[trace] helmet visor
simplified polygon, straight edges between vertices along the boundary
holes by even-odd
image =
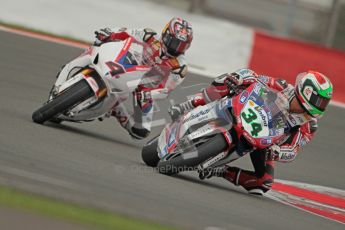
[[[175,37],[168,33],[166,33],[163,38],[164,45],[166,46],[167,50],[168,53],[173,56],[177,56],[183,53],[184,53],[185,49],[186,49],[187,43]]]
[[[319,95],[317,95],[313,93],[312,94],[310,99],[310,103],[318,109],[322,111],[324,111],[329,103],[330,101],[330,99],[325,98]]]

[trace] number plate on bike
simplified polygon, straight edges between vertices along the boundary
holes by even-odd
[[[241,112],[241,118],[244,129],[253,137],[257,138],[260,137],[264,137],[269,136],[268,117],[266,111],[252,100],[248,100],[248,101],[244,107]]]

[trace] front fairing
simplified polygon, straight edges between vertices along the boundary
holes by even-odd
[[[145,47],[145,44],[137,42],[134,38],[130,38],[123,41],[110,42],[106,43],[99,47],[97,55],[95,58],[94,66],[106,82],[111,90],[112,91],[130,91],[138,85],[142,76],[152,68],[145,65],[143,61],[143,55]]]
[[[143,57],[144,49],[147,48],[145,44],[138,42],[133,38],[131,37],[123,41],[117,41],[109,42],[105,43],[98,47],[93,47],[94,51],[92,54],[94,58],[94,64],[98,69],[99,74],[103,76],[112,75],[117,75],[123,73],[121,70],[125,70],[130,68],[134,66],[144,66]],[[114,68],[110,68],[113,67],[109,65],[109,62],[117,63],[119,68],[120,69]]]
[[[281,140],[290,128],[288,121],[288,100],[278,92],[271,89],[259,82],[250,86],[240,94],[233,98],[233,107],[234,115],[236,118],[237,123],[235,127],[239,136],[243,135],[248,141],[251,144],[256,148],[265,148]]]
[[[99,75],[102,79],[106,86],[106,95],[99,99],[96,91],[94,97],[83,102],[74,107],[68,113],[60,115],[60,119],[77,121],[82,120],[90,120],[98,117],[102,117],[110,111],[117,103],[122,102],[121,106],[124,106],[126,111],[133,111],[133,105],[132,100],[127,100],[132,97],[132,92],[145,82],[162,81],[166,81],[170,73],[170,67],[149,66],[145,65],[144,58],[144,54],[148,48],[147,44],[135,40],[135,39],[131,37],[123,41],[117,41],[104,43],[100,46],[92,46],[82,55],[89,55],[91,62],[90,67],[96,70]],[[86,78],[89,76],[81,76],[81,73],[73,77]],[[156,71],[158,67],[160,71]]]
[[[231,106],[232,106],[230,98],[223,98],[203,106],[199,106],[186,114],[177,121],[167,125],[163,130],[158,141],[158,151],[161,158],[162,158],[168,154],[175,153],[178,151],[185,151],[187,147],[189,151],[193,151],[193,149],[202,139],[220,132],[227,133],[227,131],[231,129],[232,123],[232,116],[230,112]]]

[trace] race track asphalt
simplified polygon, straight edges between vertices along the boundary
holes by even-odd
[[[184,173],[178,176],[172,177],[161,175],[147,167],[141,162],[140,147],[144,142],[133,141],[119,126],[114,119],[77,124],[71,123],[36,125],[31,120],[31,115],[46,99],[49,91],[61,66],[82,52],[78,49],[0,31],[0,184],[11,186],[47,196],[113,211],[119,213],[188,229],[205,229],[211,226],[228,229],[344,229],[343,225],[276,202],[265,197],[250,196],[241,187],[236,187],[219,178],[200,182],[195,172]],[[295,162],[288,164],[276,164],[276,178],[308,183],[345,189],[344,150],[344,109],[331,106],[321,123],[317,135],[310,145],[305,148]],[[180,102],[212,79],[190,74],[180,89],[170,95],[176,102]],[[244,167],[251,167],[248,157],[243,157],[238,164]],[[162,102],[159,109],[166,111],[168,102]],[[162,126],[154,128],[153,134],[159,132]],[[157,115],[162,117],[166,113],[161,112]],[[189,87],[196,84],[200,86]]]

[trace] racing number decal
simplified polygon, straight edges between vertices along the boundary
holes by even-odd
[[[253,129],[251,132],[251,135],[257,137],[259,132],[262,131],[262,127],[261,124],[253,122],[251,125]]]
[[[260,123],[252,122],[255,121],[257,118],[257,116],[254,111],[250,108],[248,110],[249,113],[247,114],[244,112],[241,113],[241,115],[245,121],[246,122],[251,125],[252,129],[251,134],[253,137],[257,137],[259,132],[262,131],[262,127]]]
[[[119,63],[109,61],[109,62],[104,63],[108,66],[109,70],[110,68],[110,73],[112,77],[119,74],[124,73],[125,71],[122,65],[118,64]]]
[[[250,108],[248,110],[249,114],[247,114],[244,112],[241,113],[241,115],[243,118],[247,123],[251,123],[252,121],[257,119],[257,116],[254,111]]]

